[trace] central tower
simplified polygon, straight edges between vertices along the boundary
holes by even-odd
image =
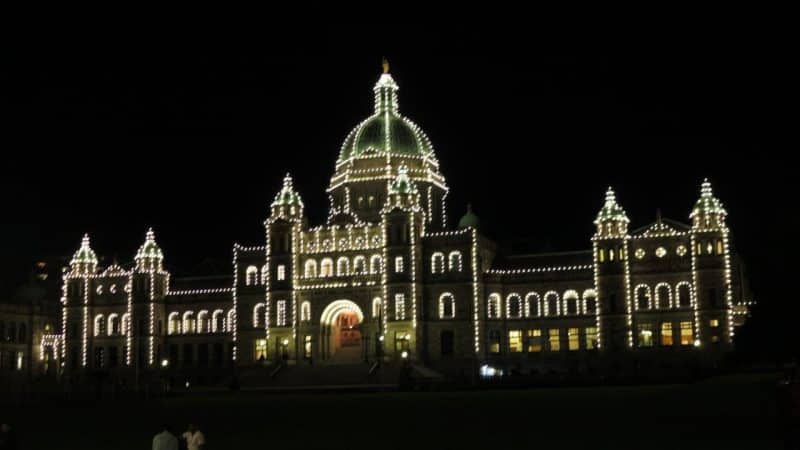
[[[420,197],[420,206],[424,214],[424,227],[430,230],[439,230],[446,227],[445,199],[448,189],[439,168],[431,142],[419,126],[399,113],[397,92],[399,88],[389,72],[388,62],[384,60],[382,74],[373,89],[375,97],[375,112],[356,126],[347,136],[342,146],[333,177],[327,190],[330,200],[329,220],[337,222],[366,222],[375,223],[380,221],[380,212],[388,197],[390,183],[397,178],[401,166],[406,166],[408,177],[418,186]]]

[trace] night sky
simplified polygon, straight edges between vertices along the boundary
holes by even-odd
[[[324,28],[297,36],[264,34],[253,40],[203,42],[192,40],[116,44],[99,39],[80,45],[56,41],[13,48],[0,67],[0,109],[2,116],[4,162],[0,184],[2,196],[3,283],[16,284],[37,257],[72,255],[85,231],[91,234],[94,249],[108,262],[115,254],[124,262],[131,259],[148,226],[153,226],[170,270],[177,274],[192,273],[209,258],[227,270],[233,243],[261,244],[268,208],[287,170],[294,176],[312,224],[322,223],[327,213],[326,189],[341,144],[349,130],[372,112],[372,87],[379,75],[381,56],[387,56],[399,87],[400,110],[428,132],[449,185],[448,210],[452,225],[471,202],[490,236],[531,251],[586,250],[606,187],[613,186],[635,229],[653,221],[659,207],[663,216],[685,222],[706,176],[727,208],[737,250],[743,255],[759,306],[754,326],[760,336],[782,332],[769,324],[786,316],[780,308],[798,309],[789,295],[793,236],[800,225],[791,196],[795,164],[783,152],[797,150],[777,140],[788,119],[778,111],[786,106],[784,58],[770,35],[716,30],[692,36],[678,30],[657,37],[636,35],[607,41],[592,33],[529,33],[515,26],[504,32],[468,25],[414,30],[373,39],[370,33]]]

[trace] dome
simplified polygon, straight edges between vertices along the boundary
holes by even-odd
[[[461,229],[468,228],[473,227],[471,228],[479,229],[480,223],[478,216],[473,213],[470,203],[467,206],[467,211],[460,219],[458,223],[458,228]]]
[[[348,135],[343,144],[341,150],[339,160],[345,160],[351,157],[374,153],[388,153],[400,155],[433,156],[433,147],[428,137],[414,122],[399,114],[397,103],[397,94],[398,86],[388,72],[388,65],[385,65],[383,73],[373,89],[375,94],[375,113],[355,127]]]
[[[710,182],[706,178],[701,187],[701,196],[696,203],[690,215],[690,219],[694,219],[697,215],[720,215],[724,217],[727,213],[721,201],[713,195],[713,191]]]
[[[70,263],[73,270],[80,272],[86,272],[93,273],[98,261],[96,254],[90,245],[90,240],[88,234],[83,237],[81,245],[74,255]]]
[[[161,270],[161,266],[163,259],[163,252],[156,242],[153,230],[151,227],[146,234],[146,240],[139,248],[134,259],[136,260],[138,270]]]
[[[616,200],[615,194],[612,188],[610,186],[606,193],[604,205],[599,212],[594,224],[599,224],[607,221],[627,223],[630,222],[625,212]]]

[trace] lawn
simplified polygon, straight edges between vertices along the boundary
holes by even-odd
[[[739,375],[712,379],[693,384],[620,387],[564,388],[418,393],[301,393],[283,394],[247,392],[197,395],[144,402],[117,401],[18,407],[10,420],[16,425],[23,449],[147,449],[159,423],[168,422],[182,430],[189,421],[197,422],[208,438],[208,450],[271,448],[289,449],[426,448],[453,449],[479,448],[618,449],[684,449],[688,448],[761,449],[783,448],[779,438],[774,375]],[[5,421],[8,408],[0,416]]]

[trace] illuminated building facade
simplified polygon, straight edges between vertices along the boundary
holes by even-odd
[[[635,231],[610,188],[595,220],[596,230],[584,252],[530,255],[504,255],[480,229],[478,218],[469,208],[456,227],[448,227],[446,200],[448,191],[431,143],[421,129],[399,113],[398,88],[386,65],[374,89],[375,111],[346,135],[327,191],[330,203],[326,224],[309,226],[301,197],[288,174],[269,209],[264,242],[254,246],[233,245],[233,276],[173,280],[163,265],[164,256],[151,229],[128,270],[114,264],[101,270],[87,235],[63,277],[60,349],[67,370],[177,367],[200,371],[233,366],[241,367],[278,363],[319,365],[353,362],[408,359],[448,372],[480,363],[529,371],[619,366],[653,362],[714,364],[730,348],[737,327],[747,314],[746,290],[726,222],[726,212],[707,180],[689,217],[691,225],[663,219]]]

